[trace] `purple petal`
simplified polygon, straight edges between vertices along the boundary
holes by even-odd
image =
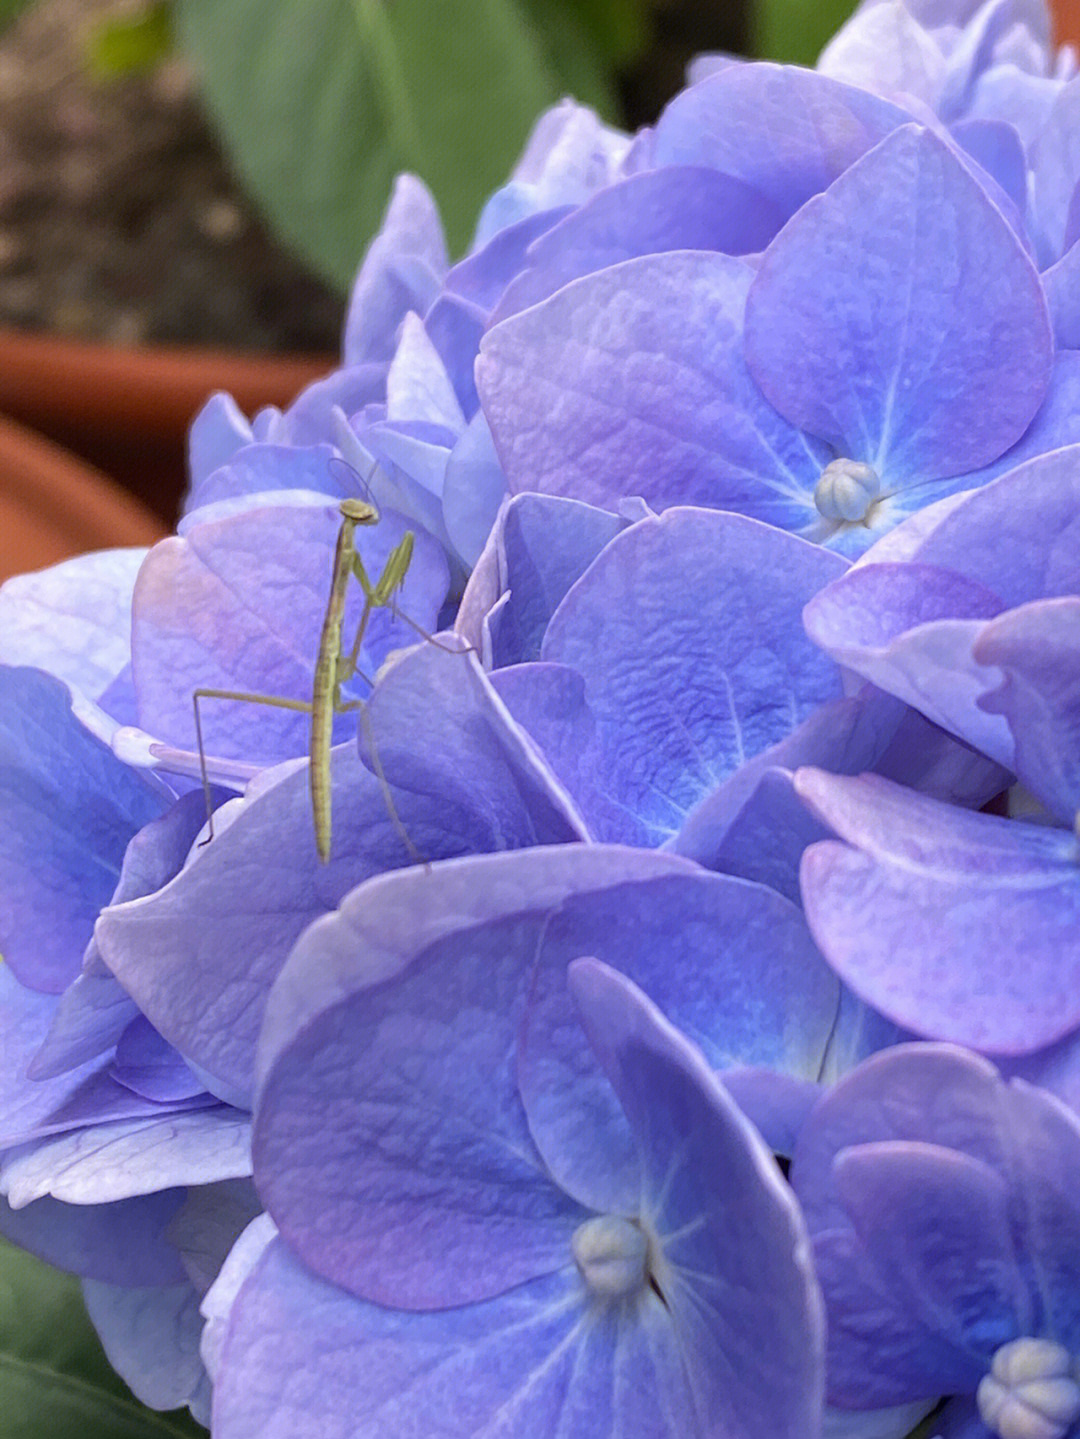
[[[59,993],[76,976],[97,914],[113,894],[127,843],[137,830],[162,812],[163,800],[139,773],[122,764],[101,741],[89,733],[72,714],[72,697],[64,683],[34,669],[3,669],[0,684],[0,884],[0,945],[5,961],[19,981],[46,992]]]
[[[219,391],[211,396],[196,415],[190,426],[188,440],[188,463],[189,481],[192,488],[197,489],[209,475],[230,461],[239,449],[254,442],[251,425],[230,394]]]
[[[920,1323],[904,1305],[892,1275],[882,1278],[849,1227],[814,1235],[813,1257],[826,1298],[828,1325],[828,1400],[846,1409],[873,1410],[909,1402],[912,1394],[931,1401],[944,1391],[974,1387],[984,1370],[943,1342],[939,1332]]]
[[[799,1078],[818,1079],[837,1016],[839,988],[815,949],[800,912],[792,904],[760,886],[700,872],[631,884],[569,900],[552,920],[539,947],[520,1039],[518,1082],[532,1137],[554,1179],[590,1209],[632,1213],[641,1184],[634,1141],[592,1052],[576,1024],[566,971],[579,956],[592,955],[642,988],[684,1035],[699,1047],[712,1070],[726,1070],[734,1066],[765,1066]]]
[[[1045,271],[1042,277],[1056,342],[1060,349],[1080,349],[1080,301],[1077,296],[1080,285],[1080,244],[1073,244],[1059,260]]]
[[[251,498],[252,505],[265,502],[255,498],[283,490],[307,490],[337,499],[344,492],[338,474],[331,462],[337,453],[331,443],[326,442],[298,448],[280,443],[249,444],[238,452],[227,464],[212,471],[190,491],[182,531],[186,532],[204,517],[198,513],[206,507]]]
[[[368,405],[382,402],[385,397],[387,381],[387,367],[385,363],[366,363],[341,368],[306,387],[289,406],[273,429],[273,441],[294,446],[315,446],[328,440],[334,432],[333,412],[336,408],[351,416]]]
[[[1054,257],[1060,256],[1065,246],[1069,204],[1080,175],[1080,125],[1080,85],[1075,81],[1060,87],[1031,153],[1032,203],[1045,246]]]
[[[1080,881],[1076,860],[1076,837],[1069,833],[956,809],[868,775],[855,779],[806,770],[796,775],[796,787],[817,815],[847,842],[812,845],[802,860],[803,901],[813,934],[830,964],[864,1000],[905,1028],[994,1053],[1017,1054],[1043,1048],[1080,1026]]]
[[[535,213],[516,223],[499,230],[487,243],[452,267],[446,277],[444,291],[465,301],[486,316],[494,309],[506,288],[526,265],[526,257],[531,245],[569,214],[575,213],[574,207],[564,206]]]
[[[897,1300],[946,1347],[954,1349],[960,1371],[951,1389],[961,1390],[978,1381],[999,1345],[1031,1331],[1035,1318],[1011,1234],[1007,1183],[993,1168],[978,1159],[936,1145],[909,1141],[882,1141],[844,1150],[835,1162],[836,1192],[877,1275],[892,1287]],[[889,1368],[889,1358],[883,1354],[880,1367]]]
[[[1080,352],[1065,350],[1057,354],[1047,397],[1020,441],[993,463],[966,476],[965,481],[968,487],[975,487],[999,476],[1034,458],[1080,442]]]
[[[842,456],[872,465],[887,492],[964,473],[996,459],[1024,433],[1047,393],[1053,357],[1053,341],[1038,275],[994,204],[946,146],[927,131],[906,126],[858,163],[789,224],[767,252],[747,299],[746,362],[765,394],[787,420],[834,445]],[[1018,371],[1010,356],[1023,352],[1029,361]]]
[[[126,1120],[74,1131],[5,1152],[2,1165],[3,1191],[14,1208],[48,1195],[72,1204],[101,1204],[181,1186],[244,1176],[251,1172],[249,1146],[250,1116],[222,1105],[211,1109]]]
[[[638,495],[655,508],[681,503],[738,509],[794,530],[819,524],[810,495],[827,460],[825,449],[788,425],[763,399],[743,360],[742,315],[752,272],[744,262],[718,254],[680,252],[632,260],[571,283],[542,304],[504,321],[486,334],[477,363],[477,384],[511,490],[561,494],[612,510],[623,495]]]
[[[693,807],[742,763],[786,737],[814,708],[840,694],[839,671],[806,641],[797,618],[805,601],[844,568],[844,561],[824,550],[739,516],[683,508],[634,525],[610,543],[564,600],[546,630],[543,660],[570,666],[586,677],[586,701],[595,720],[602,763],[598,779],[612,800],[640,819],[657,843],[676,833]]]
[[[392,359],[399,325],[410,310],[423,314],[434,299],[447,266],[445,244],[436,205],[423,183],[411,174],[398,177],[383,226],[368,250],[354,286],[345,323],[343,349],[345,365]]]
[[[30,665],[47,671],[89,699],[98,700],[122,671],[130,657],[130,615],[132,594],[138,570],[147,552],[143,549],[106,550],[69,560],[44,570],[11,578],[0,588],[0,664]]]
[[[977,162],[985,172],[993,178],[1021,213],[1026,207],[1027,173],[1026,155],[1016,127],[1003,120],[983,119],[967,119],[951,127],[953,136],[967,154]]]
[[[588,837],[606,842],[651,847],[657,843],[657,832],[622,798],[622,775],[612,763],[586,696],[585,680],[577,670],[563,664],[515,664],[492,675],[491,683],[515,720],[539,749],[544,761],[566,789],[587,828]],[[494,609],[490,616],[496,628],[502,610]]]
[[[404,320],[398,345],[387,378],[387,419],[392,422],[424,422],[444,426],[457,435],[465,429],[465,420],[448,374],[418,315],[411,312]]]
[[[909,114],[886,100],[811,71],[766,64],[732,66],[685,91],[668,105],[656,126],[653,165],[704,165],[749,183],[775,202],[787,217],[830,184],[891,131],[911,120]]]
[[[139,1008],[106,966],[92,938],[84,957],[82,971],[61,996],[47,1036],[29,1070],[34,1079],[48,1078],[112,1050],[129,1025],[139,1016]],[[160,818],[144,826],[127,845],[118,883],[110,901],[113,905],[152,894],[178,874],[206,820],[205,797],[197,790],[178,801]]]
[[[127,1026],[118,1041],[110,1073],[117,1082],[139,1095],[157,1102],[164,1102],[190,1099],[205,1093],[204,1084],[193,1074],[177,1051],[163,1039],[144,1016],[138,1015]]]
[[[177,1251],[164,1235],[183,1201],[183,1191],[169,1190],[104,1204],[67,1204],[46,1196],[16,1211],[0,1199],[0,1234],[54,1265],[84,1277],[118,1285],[173,1285],[185,1277]]]
[[[458,861],[375,880],[353,892],[338,910],[307,931],[290,956],[268,1010],[259,1063],[265,1076],[257,1111],[255,1162],[259,1191],[288,1244],[315,1270],[367,1299],[425,1309],[472,1302],[559,1268],[568,1261],[570,1238],[585,1213],[551,1180],[532,1142],[516,1084],[515,1047],[535,953],[553,913],[569,896],[685,866],[645,852],[583,846],[564,846]]]
[[[912,706],[934,722],[1007,767],[1012,765],[1014,746],[1006,724],[979,707],[979,700],[994,683],[994,674],[975,658],[976,645],[987,621],[1004,609],[1000,599],[975,581],[955,572],[918,563],[859,565],[812,598],[803,613],[807,632],[833,659]]]
[[[824,1332],[818,1287],[811,1268],[802,1217],[768,1150],[697,1052],[629,980],[595,960],[583,959],[571,966],[570,985],[589,1039],[615,1090],[638,1143],[642,1166],[641,1216],[663,1257],[658,1279],[701,1410],[724,1430],[753,1437],[820,1435]]]
[[[237,1297],[214,1397],[214,1433],[224,1439],[383,1439],[386,1435],[423,1434],[426,1439],[457,1439],[464,1434],[512,1432],[516,1439],[547,1439],[553,1432],[618,1434],[621,1439],[671,1439],[698,1432],[702,1422],[665,1311],[651,1298],[639,1310],[587,1318],[581,1281],[573,1267],[532,1281],[485,1302],[438,1313],[414,1314],[365,1304],[302,1268],[279,1239],[268,1250]]]
[[[262,1212],[253,1182],[245,1178],[197,1186],[188,1190],[184,1204],[168,1228],[170,1240],[180,1252],[185,1269],[192,1284],[200,1295],[205,1295],[215,1281],[230,1252],[242,1233]]]
[[[1020,781],[1066,825],[1074,823],[1080,808],[1080,597],[1040,601],[1014,609],[984,628],[974,653],[981,664],[997,667],[1002,676],[1001,686],[979,699],[980,706],[990,714],[1003,716],[1013,737],[1015,752],[1013,767]]]
[[[762,251],[782,225],[784,216],[778,207],[746,182],[704,167],[671,166],[637,175],[602,190],[530,246],[527,267],[509,286],[494,311],[495,323],[551,296],[568,282],[632,258],[678,250],[718,251],[732,256]]]
[[[489,426],[483,412],[477,412],[451,452],[445,472],[443,492],[443,517],[448,537],[467,567],[475,563],[483,549],[507,490],[507,483],[496,454]]]
[[[827,835],[792,791],[790,772],[803,765],[819,765],[834,773],[857,773],[875,766],[896,729],[897,719],[892,709],[872,699],[838,699],[820,706],[786,737],[743,764],[693,810],[669,847],[676,853],[683,854],[707,868],[764,883],[798,903],[798,868],[805,845]]]
[[[822,51],[816,67],[819,73],[881,95],[913,96],[931,107],[936,105],[946,82],[946,61],[939,46],[899,0],[859,8]]]
[[[840,1081],[821,1099],[800,1134],[790,1176],[813,1236],[844,1229],[848,1221],[834,1186],[834,1161],[843,1150],[888,1140],[907,1141],[937,1145],[966,1154],[996,1170],[1006,1169],[1006,1140],[1002,1125],[1005,1085],[991,1063],[952,1045],[907,1044],[893,1047],[867,1060]]]
[[[171,1410],[190,1405],[204,1414],[208,1398],[208,1382],[199,1353],[199,1342],[203,1325],[196,1292],[189,1283],[171,1286],[123,1287],[88,1279],[83,1286],[88,1312],[98,1332],[110,1363],[140,1400],[154,1410]]]
[[[625,519],[577,501],[525,493],[511,498],[500,514],[494,543],[486,555],[483,569],[473,570],[458,616],[457,629],[477,642],[484,612],[508,589],[511,597],[500,613],[491,667],[537,661],[547,625],[562,599],[607,544],[626,527]],[[481,590],[488,599],[479,600]]]
[[[1032,600],[1080,592],[1080,446],[1071,446],[1027,462],[961,498],[919,544],[914,556],[921,563],[953,569],[991,590],[1010,608]]]

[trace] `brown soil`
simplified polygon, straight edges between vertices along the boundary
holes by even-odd
[[[216,345],[251,350],[334,350],[338,340],[344,302],[276,245],[230,174],[198,108],[188,70],[179,59],[169,59],[150,74],[103,82],[91,77],[87,61],[87,34],[105,18],[139,13],[141,0],[39,0],[0,36],[0,323],[125,344],[150,342]]]
[[[259,351],[333,351],[338,342],[344,302],[275,243],[232,176],[202,114],[183,59],[170,58],[151,73],[102,82],[90,73],[88,36],[105,20],[140,14],[146,0],[39,0],[0,34],[0,324],[119,344],[180,343]],[[699,49],[741,49],[746,40],[745,0],[654,0],[654,45],[622,83],[630,123],[649,123],[681,82],[687,60]]]

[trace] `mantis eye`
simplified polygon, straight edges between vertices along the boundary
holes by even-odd
[[[379,513],[375,506],[359,499],[349,497],[340,501],[340,512],[342,517],[357,524],[368,525],[377,523],[379,519]]]

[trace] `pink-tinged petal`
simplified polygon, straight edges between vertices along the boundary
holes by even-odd
[[[857,566],[812,598],[803,613],[807,632],[832,658],[919,711],[930,720],[1009,768],[1013,758],[1013,741],[1006,724],[979,707],[979,699],[992,687],[996,676],[975,658],[975,648],[986,623],[1005,608],[999,598],[977,582],[953,571],[914,562]]]
[[[511,490],[560,494],[613,510],[622,496],[637,495],[656,508],[682,503],[740,510],[790,529],[813,527],[820,521],[810,495],[828,456],[824,447],[792,428],[764,399],[745,368],[741,321],[752,272],[742,260],[704,252],[677,252],[627,261],[569,284],[546,301],[497,325],[486,334],[477,363],[477,384]]]
[[[197,748],[191,697],[196,688],[213,687],[310,701],[341,518],[337,505],[309,495],[286,509],[268,506],[193,526],[185,538],[162,541],[148,556],[136,585],[132,636],[133,666],[141,727],[187,751]],[[266,764],[308,753],[310,720],[304,713],[217,699],[201,706],[206,752]],[[397,600],[401,611],[427,630],[435,625],[447,582],[446,560],[431,537],[419,533],[412,565]],[[390,651],[412,643],[416,633],[384,609],[374,613],[360,657],[363,672],[371,675]],[[398,515],[384,513],[378,525],[357,530],[356,545],[370,574],[376,578],[407,527]],[[354,632],[364,600],[359,584],[353,584],[345,610],[344,635]],[[340,742],[356,731],[356,717],[342,716],[335,721],[335,736]]]
[[[1038,601],[1016,608],[986,626],[974,650],[979,663],[996,667],[1002,677],[1001,685],[980,699],[980,706],[990,714],[1005,717],[1015,744],[1014,769],[1020,781],[1066,825],[1075,823],[1080,808],[1080,597]]]
[[[669,166],[634,176],[604,189],[531,245],[524,271],[509,285],[492,314],[495,323],[545,299],[571,281],[632,258],[677,250],[714,250],[734,256],[762,251],[780,228],[785,216],[779,207],[744,181],[701,166]]]
[[[530,1136],[518,1090],[515,1050],[536,953],[554,913],[571,897],[644,878],[693,870],[686,862],[645,852],[604,846],[559,846],[456,861],[373,880],[355,890],[336,911],[308,929],[290,956],[268,1008],[260,1062],[263,1074],[254,1147],[258,1188],[282,1235],[310,1267],[368,1300],[423,1309],[473,1302],[561,1267],[585,1211],[553,1182]]]
[[[680,94],[667,106],[655,129],[653,166],[686,165],[708,166],[752,184],[791,215],[897,127],[912,119],[909,113],[886,100],[812,71],[766,64],[730,66]]]
[[[837,33],[821,53],[816,67],[819,73],[882,95],[911,95],[933,108],[944,87],[947,67],[944,55],[929,33],[912,16],[901,0],[887,0],[869,7],[860,7],[855,14]]]
[[[952,502],[930,533],[918,537],[913,553],[901,558],[915,558],[921,564],[952,569],[989,589],[1009,608],[1037,599],[1080,593],[1080,445],[1071,445],[1026,462]],[[893,535],[909,531],[918,522],[911,520]]]
[[[809,848],[803,859],[801,878],[807,918],[822,952],[844,980],[869,1004],[913,1032],[1008,1056],[1044,1048],[1080,1025],[1080,876],[1077,838],[1067,832],[956,809],[867,774],[855,779],[805,769],[796,776],[796,787],[814,811],[844,842],[827,841]]]

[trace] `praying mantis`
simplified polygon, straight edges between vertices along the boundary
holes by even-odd
[[[330,768],[333,723],[336,715],[357,711],[366,719],[364,700],[345,701],[341,689],[358,671],[358,656],[372,615],[377,608],[392,608],[395,593],[401,588],[412,560],[415,534],[408,530],[389,555],[377,580],[372,581],[355,546],[356,528],[379,523],[379,509],[363,500],[350,497],[340,500],[341,523],[336,542],[329,595],[320,633],[310,700],[202,687],[192,694],[201,773],[209,824],[208,840],[213,837],[212,803],[199,706],[200,700],[215,698],[262,705],[310,714],[309,783],[317,853],[323,864],[330,860],[332,827]],[[364,594],[364,604],[349,652],[342,648],[344,618],[349,582],[355,576]],[[375,770],[391,818],[411,855],[419,862],[424,862],[404,829],[372,743],[370,747]]]

